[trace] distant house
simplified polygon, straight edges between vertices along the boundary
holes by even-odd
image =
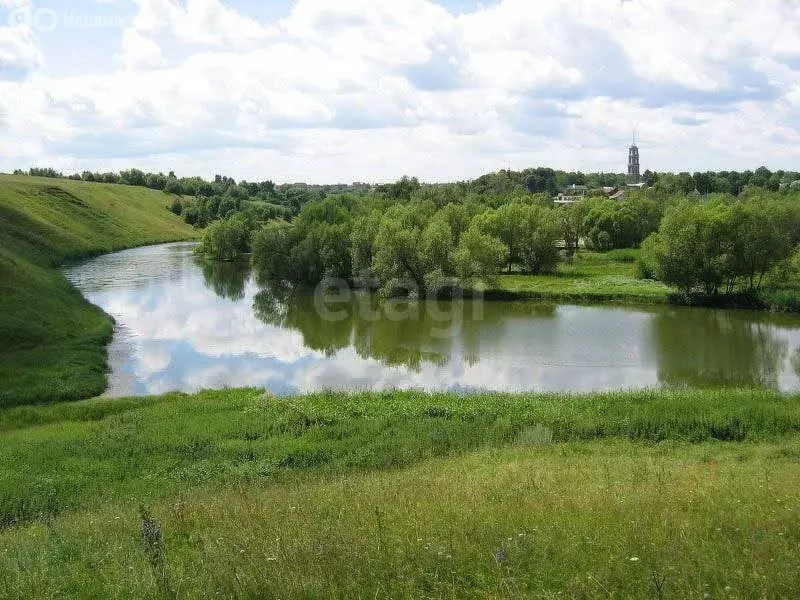
[[[625,199],[627,191],[614,186],[606,186],[599,188],[591,189],[584,185],[571,185],[560,192],[553,200],[556,205],[566,205],[574,203],[584,199],[588,196],[603,196],[613,200],[621,201]]]
[[[573,184],[573,185],[567,187],[558,194],[553,200],[555,204],[559,205],[572,204],[585,198],[589,192],[589,188],[584,185]]]

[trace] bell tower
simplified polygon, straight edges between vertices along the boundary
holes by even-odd
[[[634,130],[632,144],[629,149],[628,166],[628,184],[638,184],[641,182],[639,149],[636,143],[636,133]]]

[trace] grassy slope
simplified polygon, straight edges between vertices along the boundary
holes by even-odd
[[[161,569],[152,570],[140,540],[138,506],[144,502],[163,528],[166,547],[161,597],[552,597],[704,597],[794,597],[799,593],[797,545],[800,540],[800,398],[759,391],[647,392],[585,396],[488,395],[467,397],[397,393],[346,396],[329,393],[281,400],[250,389],[132,400],[102,401],[12,409],[0,413],[0,583],[0,597],[157,597]]]
[[[622,252],[599,253],[584,251],[579,252],[572,265],[561,263],[555,275],[528,275],[520,274],[500,275],[497,287],[489,293],[516,297],[581,302],[665,303],[669,302],[669,297],[672,290],[660,282],[637,279],[635,272],[635,256],[638,251],[628,250]]]
[[[0,407],[31,402],[73,399],[101,393],[105,385],[105,344],[111,335],[112,323],[108,316],[86,303],[53,267],[68,259],[140,245],[194,237],[194,231],[166,209],[167,197],[162,193],[141,188],[25,177],[0,176],[0,341]]]

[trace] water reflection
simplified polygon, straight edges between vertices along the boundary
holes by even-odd
[[[245,261],[230,262],[224,261],[214,261],[196,256],[195,260],[202,270],[205,283],[220,298],[231,300],[242,300],[245,296],[245,287],[251,276],[251,268],[249,263]]]
[[[269,282],[255,297],[254,308],[256,316],[267,324],[291,329],[301,334],[305,345],[330,357],[351,346],[359,357],[378,360],[387,365],[401,365],[419,371],[424,362],[444,367],[453,355],[455,342],[463,332],[465,318],[472,322],[479,322],[484,307],[479,303],[438,301],[416,302],[401,300],[381,301],[372,294],[357,292],[315,294],[313,290],[289,287]]]
[[[662,383],[669,386],[701,388],[716,387],[755,387],[778,388],[780,375],[789,354],[789,342],[772,323],[762,315],[744,312],[718,311],[699,309],[673,309],[660,311],[654,316],[653,324],[655,344],[658,352],[659,378]]]
[[[179,244],[133,250],[95,259],[66,269],[66,274],[90,300],[114,316],[119,326],[109,351],[111,396],[228,386],[258,386],[282,393],[330,388],[349,389],[419,388],[429,390],[560,390],[581,391],[660,386],[756,385],[789,390],[800,389],[800,331],[797,318],[748,313],[668,308],[585,307],[524,302],[381,302],[367,294],[314,296],[309,290],[274,284],[257,285],[246,264],[198,262],[189,245]]]

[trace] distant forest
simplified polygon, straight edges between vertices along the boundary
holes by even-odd
[[[491,173],[470,181],[445,184],[424,184],[408,176],[390,184],[325,185],[253,183],[218,175],[211,181],[131,170],[113,174],[83,173],[69,178],[141,186],[166,192],[165,203],[188,223],[205,229],[198,253],[215,260],[236,260],[247,254],[264,280],[316,284],[330,278],[346,280],[359,287],[378,288],[390,294],[491,285],[500,272],[553,273],[561,261],[569,261],[581,247],[598,251],[642,248],[633,256],[641,278],[657,278],[687,295],[699,293],[709,296],[758,293],[765,282],[773,287],[795,281],[800,287],[800,175],[760,167],[752,172],[644,173],[644,187],[627,188],[623,197],[609,198],[612,190],[626,186],[624,174],[562,172],[546,168]],[[580,201],[557,204],[553,198],[560,189],[575,185],[587,186]],[[53,169],[31,169],[27,175],[63,177]],[[789,300],[800,307],[800,300],[793,291]]]
[[[242,209],[245,201],[264,219],[277,218],[292,219],[304,204],[334,194],[374,195],[391,200],[407,200],[415,196],[435,195],[449,197],[451,201],[480,197],[482,203],[494,207],[529,194],[544,194],[555,196],[560,190],[573,185],[586,186],[598,196],[602,187],[625,187],[626,174],[569,172],[542,167],[517,171],[505,170],[483,175],[473,180],[439,184],[424,184],[414,177],[404,177],[395,183],[381,184],[360,183],[317,185],[303,183],[277,184],[269,180],[258,182],[239,181],[223,175],[216,175],[212,181],[198,177],[178,177],[173,173],[149,173],[135,168],[118,172],[85,172],[67,175],[52,168],[32,168],[27,171],[17,170],[13,174],[145,187],[177,196],[208,199],[200,204],[175,199],[171,208],[191,224],[203,227],[215,220]],[[694,194],[722,194],[738,196],[748,188],[758,188],[774,192],[800,190],[800,173],[795,171],[771,170],[763,166],[752,171],[686,172],[677,173],[645,171],[641,179],[654,199]]]

